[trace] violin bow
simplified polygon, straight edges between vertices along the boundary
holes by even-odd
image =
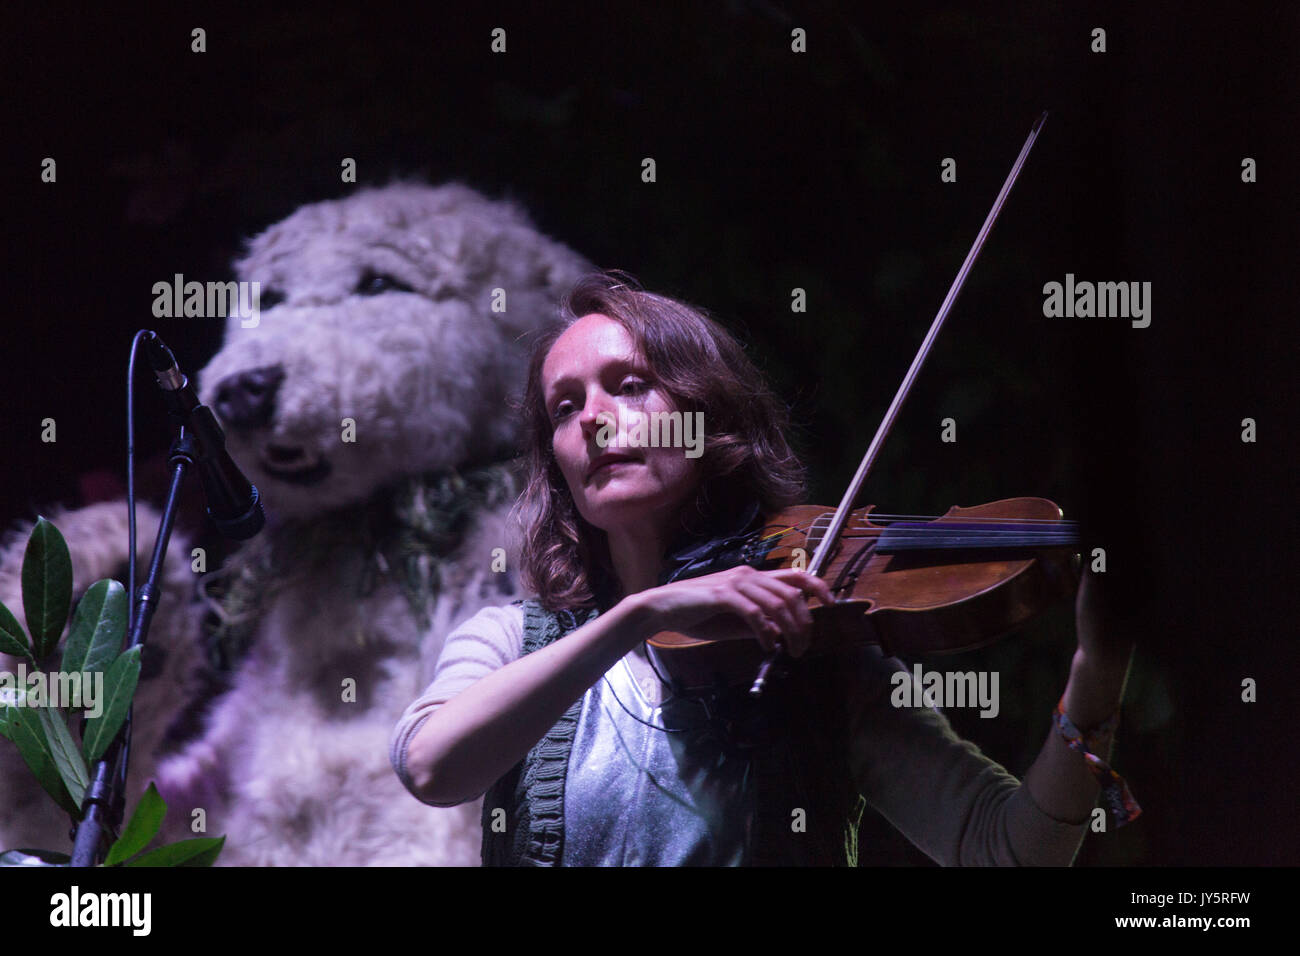
[[[1026,140],[936,315],[932,324],[883,418],[807,569],[809,573],[820,576],[844,528],[860,490],[916,378],[963,287],[967,277],[1004,205],[1048,116],[1048,111],[1044,111],[1033,125]],[[783,651],[779,649],[764,659],[749,694],[755,698],[761,695],[771,669],[782,657]]]

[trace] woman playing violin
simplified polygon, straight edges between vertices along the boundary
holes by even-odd
[[[678,301],[645,292],[618,275],[592,275],[568,295],[561,323],[537,343],[524,396],[525,464],[523,577],[535,599],[479,612],[450,634],[431,685],[405,712],[393,736],[393,766],[414,796],[434,806],[452,806],[484,796],[484,863],[504,865],[649,865],[842,864],[858,794],[939,864],[1070,864],[1078,848],[1103,781],[1120,817],[1137,809],[1105,764],[1132,648],[1093,625],[1086,581],[1077,603],[1079,643],[1064,696],[1041,751],[1021,782],[956,735],[937,709],[892,706],[890,696],[903,665],[871,645],[830,655],[807,654],[814,632],[807,599],[835,602],[826,582],[802,570],[739,567],[664,584],[674,556],[698,541],[751,528],[754,518],[803,501],[803,469],[786,440],[787,414],[735,340],[707,315]],[[691,696],[674,687],[644,642],[665,630],[715,639],[753,640],[793,657],[789,672],[760,702],[732,690]],[[669,421],[673,412],[703,415],[703,451],[645,443],[637,421]]]

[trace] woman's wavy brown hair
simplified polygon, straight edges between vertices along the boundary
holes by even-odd
[[[525,488],[518,504],[523,531],[522,572],[524,584],[549,611],[611,603],[619,596],[605,534],[580,517],[552,450],[553,426],[546,408],[541,376],[543,364],[557,338],[580,318],[598,312],[626,328],[654,378],[678,411],[704,413],[705,429],[700,480],[694,501],[683,508],[677,545],[719,529],[730,529],[755,502],[764,515],[804,500],[805,469],[786,439],[790,415],[736,340],[703,309],[645,291],[627,274],[614,271],[583,276],[563,300],[558,322],[544,332],[534,345],[523,399]]]

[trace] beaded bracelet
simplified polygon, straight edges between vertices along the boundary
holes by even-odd
[[[1064,696],[1055,708],[1054,721],[1058,730],[1071,749],[1081,753],[1089,769],[1098,781],[1117,827],[1121,827],[1137,818],[1142,812],[1123,778],[1093,752],[1101,749],[1102,738],[1108,737],[1118,725],[1118,711],[1102,723],[1086,732],[1080,731],[1064,712]]]

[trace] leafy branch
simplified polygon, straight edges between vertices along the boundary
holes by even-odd
[[[0,651],[20,660],[30,671],[22,682],[16,675],[0,671],[0,735],[14,744],[45,792],[79,824],[93,764],[103,756],[125,722],[141,674],[140,646],[122,651],[128,616],[128,601],[123,585],[107,578],[93,583],[77,606],[58,668],[48,672],[43,666],[53,657],[69,614],[72,592],[72,565],[65,539],[53,524],[41,517],[33,528],[24,556],[21,577],[26,632],[9,609],[0,602]],[[144,852],[161,827],[167,806],[151,782],[126,827],[109,850],[104,866],[207,866],[216,861],[225,837],[185,840]],[[14,850],[0,853],[0,866],[68,865],[68,855],[48,850]],[[72,733],[76,714],[84,712],[79,744]],[[73,688],[71,700],[56,700],[58,688]],[[86,687],[99,687],[98,700],[87,701]]]

